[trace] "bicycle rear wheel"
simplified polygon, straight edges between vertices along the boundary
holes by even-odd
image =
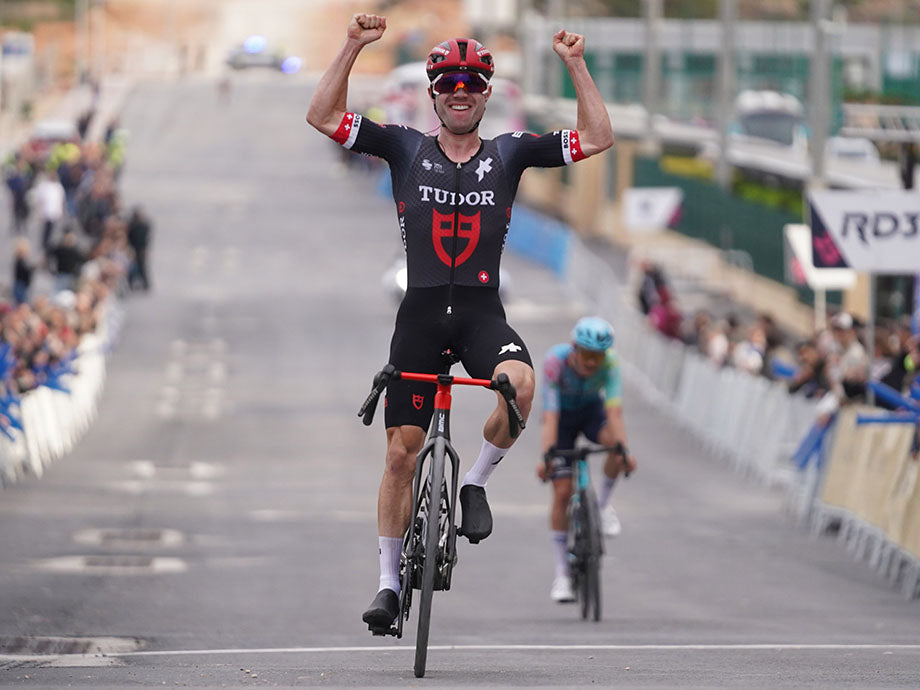
[[[600,525],[600,517],[596,499],[593,489],[589,487],[582,492],[581,501],[583,512],[584,545],[583,576],[581,584],[582,588],[581,597],[583,619],[587,619],[590,615],[595,622],[600,621],[602,609],[601,598],[600,569],[603,547]]]
[[[444,480],[445,458],[445,446],[442,439],[438,439],[435,443],[429,462],[429,481],[426,485],[427,498],[425,502],[427,506],[427,517],[424,534],[424,561],[419,598],[418,623],[414,672],[416,677],[421,678],[425,674],[432,602],[436,574],[438,569],[439,525],[439,507],[442,484]]]

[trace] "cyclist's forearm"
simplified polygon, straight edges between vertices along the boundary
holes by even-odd
[[[565,62],[575,88],[577,103],[577,126],[582,150],[586,156],[597,154],[611,147],[614,142],[614,137],[608,111],[583,58],[573,58]]]
[[[544,412],[542,417],[541,434],[541,447],[543,454],[558,442],[558,434],[559,414],[555,412]]]
[[[615,440],[621,442],[623,445],[629,447],[625,426],[625,422],[622,411],[622,407],[619,405],[607,407],[607,414],[608,422]]]
[[[307,122],[326,135],[331,136],[336,132],[347,109],[348,78],[363,45],[349,38],[345,42],[333,61],[320,80],[312,97],[307,115]]]

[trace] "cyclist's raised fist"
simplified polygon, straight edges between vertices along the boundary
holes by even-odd
[[[568,32],[564,29],[560,29],[553,37],[553,50],[564,60],[575,58],[580,58],[584,56],[585,40],[583,35]]]
[[[383,34],[386,28],[386,17],[369,14],[361,13],[353,16],[348,26],[347,33],[348,38],[356,41],[361,45],[365,45],[379,39]]]

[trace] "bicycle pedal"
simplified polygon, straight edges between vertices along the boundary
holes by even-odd
[[[397,634],[395,627],[391,626],[387,627],[383,627],[368,625],[369,631],[375,636],[383,636],[392,635],[396,636]]]

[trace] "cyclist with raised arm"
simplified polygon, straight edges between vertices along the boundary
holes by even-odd
[[[552,455],[552,449],[567,450],[574,448],[579,434],[602,446],[628,445],[622,409],[622,379],[617,357],[613,349],[614,337],[613,327],[602,318],[592,316],[580,319],[573,328],[571,342],[555,345],[545,354],[541,440],[544,454]],[[551,589],[551,599],[561,603],[575,601],[567,553],[568,518],[566,510],[573,491],[572,460],[556,456],[548,465],[542,460],[538,466],[538,474],[542,480],[552,480],[552,500],[550,523],[555,565],[555,576]],[[623,458],[614,453],[608,453],[603,470],[603,478],[598,497],[603,533],[608,536],[618,535],[622,527],[609,500],[617,478],[623,469]],[[627,472],[635,470],[636,460],[626,451]]]
[[[562,130],[541,137],[518,131],[483,141],[477,131],[491,93],[490,80],[495,70],[491,53],[474,39],[449,39],[432,48],[426,66],[432,105],[441,123],[437,136],[427,136],[403,125],[379,124],[347,109],[348,76],[362,48],[385,34],[386,17],[357,13],[348,24],[345,42],[318,84],[307,114],[308,123],[350,150],[382,157],[389,164],[400,229],[407,257],[408,288],[397,313],[388,359],[398,370],[440,372],[445,348],[455,352],[471,378],[493,378],[505,372],[517,391],[517,401],[525,419],[531,407],[535,378],[529,353],[520,336],[507,324],[498,291],[500,261],[519,178],[528,166],[550,167],[568,164],[603,151],[614,143],[607,111],[584,61],[584,37],[561,30],[553,38],[553,48],[567,67],[577,93],[577,130]],[[362,619],[372,627],[386,627],[398,615],[399,567],[403,536],[408,526],[415,459],[424,442],[433,407],[434,384],[398,380],[387,387],[385,414],[387,441],[386,463],[378,495],[380,580],[378,592]],[[505,401],[501,398],[484,425],[481,453],[460,484],[461,533],[474,544],[492,532],[492,516],[484,493],[488,478],[515,440],[510,436]]]

